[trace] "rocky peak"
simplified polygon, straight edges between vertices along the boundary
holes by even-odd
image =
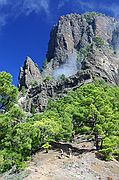
[[[33,108],[37,112],[43,111],[47,106],[49,98],[57,99],[63,96],[70,90],[79,87],[83,84],[93,81],[93,79],[98,78],[103,79],[107,82],[115,85],[119,85],[119,26],[119,22],[113,18],[100,14],[93,13],[80,14],[70,14],[65,16],[61,16],[58,22],[51,31],[47,54],[46,56],[47,58],[41,73],[32,60],[28,56],[25,61],[24,65],[20,72],[19,79],[19,90],[24,86],[28,88],[27,95],[27,102],[25,99],[25,110],[32,112]],[[29,85],[34,81],[38,81],[38,85],[30,87]],[[61,81],[61,77],[63,78]]]
[[[66,61],[68,55],[73,52],[75,51],[79,51],[83,48],[92,43],[95,37],[99,37],[105,41],[108,45],[114,46],[116,47],[118,43],[117,42],[117,37],[119,32],[117,26],[119,27],[119,22],[114,19],[115,18],[108,17],[102,14],[98,14],[93,12],[91,13],[86,13],[81,15],[77,14],[69,14],[65,16],[61,16],[58,22],[51,31],[47,54],[47,61],[51,63],[46,66],[45,71],[46,73],[46,67],[47,69],[47,75],[52,75],[52,71]],[[49,66],[53,68],[48,69]]]
[[[23,67],[21,67],[18,79],[18,86],[20,91],[22,88],[23,87],[27,88],[31,85],[36,82],[39,83],[41,83],[42,79],[41,74],[39,70],[37,65],[35,64],[31,58],[27,56],[24,62],[24,63]]]

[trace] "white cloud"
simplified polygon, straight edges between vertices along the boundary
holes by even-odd
[[[68,0],[60,0],[59,4],[58,5],[58,10],[62,8],[64,6],[65,6],[66,3],[70,1]]]
[[[49,13],[49,1],[47,0],[41,0],[41,7],[46,11],[44,12]]]
[[[0,0],[0,27],[4,26],[9,18],[9,17],[16,18],[21,14],[28,15],[33,12],[37,13],[38,14],[42,12],[44,12],[46,16],[46,21],[47,19],[51,21],[54,16],[52,14],[57,15],[57,11],[60,11],[63,7],[67,8],[67,6],[69,3],[72,8],[73,6],[73,11],[79,12],[78,11],[78,10],[83,12],[88,11],[95,11],[100,8],[100,9],[103,12],[107,11],[112,13],[117,18],[119,18],[119,6],[116,5],[118,4],[113,4],[110,6],[105,7],[104,3],[95,3],[97,2],[92,0],[93,1],[75,0],[59,0],[59,4],[55,5],[55,7],[51,6],[53,0]],[[97,4],[98,4],[98,8],[97,9]],[[5,12],[4,10],[5,8]],[[8,10],[9,9],[11,10]]]
[[[66,5],[68,3],[70,3],[71,7],[73,4],[73,6],[78,7],[82,9],[86,8],[85,9],[87,8],[90,9],[94,8],[94,6],[95,6],[93,1],[91,2],[87,2],[83,0],[60,0],[58,5],[58,9],[60,9]]]
[[[2,15],[4,16],[0,16],[0,30],[1,28],[1,27],[5,25],[6,23],[6,16]]]
[[[97,8],[97,3],[92,2],[94,1],[90,2],[85,2],[81,0],[82,1],[79,0],[74,1],[77,2],[75,1],[79,2],[82,8],[83,9],[92,11],[96,11],[96,9],[100,9],[102,11],[100,12],[105,12],[106,14],[106,11],[111,12],[109,14],[113,13],[111,14],[113,14],[115,18],[119,18],[119,6],[118,5],[113,3],[113,4],[110,5],[112,6],[107,6],[103,3],[99,3]]]
[[[21,14],[29,15],[30,13],[34,12],[38,14],[38,13],[43,12],[45,13],[47,17],[50,15],[49,5],[49,1],[51,0],[0,0],[0,30],[1,28],[1,27],[5,25],[10,17],[16,18]],[[9,5],[10,10],[5,11],[5,7],[6,9]]]
[[[24,14],[25,12],[27,15],[34,11],[35,13],[39,13],[40,11],[44,10],[44,11],[46,14],[47,16],[49,13],[49,0],[24,0],[23,5]]]
[[[74,8],[77,12],[78,10],[78,9],[82,11],[82,12],[91,11],[97,11],[97,10],[103,13],[105,13],[109,15],[111,14],[116,18],[118,19],[119,17],[119,5],[116,3],[112,3],[111,6],[107,5],[103,2],[97,2],[93,0],[89,1],[91,0],[88,1],[82,0],[60,0],[58,6],[58,10],[62,9],[63,7],[67,5],[67,3],[70,3],[70,6],[73,6],[73,10]]]
[[[0,0],[0,7],[2,5],[6,5],[8,1],[6,0]]]
[[[107,6],[107,10],[113,13],[115,17],[115,18],[119,18],[119,6],[115,5],[112,6],[108,7]],[[105,6],[105,8],[106,8],[106,7]]]

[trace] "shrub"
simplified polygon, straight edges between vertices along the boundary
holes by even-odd
[[[81,53],[82,53],[84,57],[88,57],[87,56],[90,51],[91,47],[92,44],[88,45],[83,48],[82,47]]]
[[[26,92],[26,90],[25,86],[22,86],[22,87],[21,91],[23,96],[25,96]]]
[[[51,76],[47,76],[43,78],[45,79],[43,81],[45,82],[53,80],[52,79],[52,77]]]
[[[112,152],[113,152],[112,148],[106,148],[108,149],[103,149],[99,151],[102,155],[103,153],[103,156],[104,160],[108,160],[106,161],[111,160],[112,160]]]
[[[33,86],[37,86],[38,84],[39,83],[35,80],[31,82],[30,85]]]
[[[61,80],[64,81],[66,80],[66,78],[64,74],[63,73],[60,77]]]
[[[46,68],[46,67],[48,63],[47,59],[45,59],[44,64],[43,62],[42,68]]]
[[[93,42],[94,41],[96,46],[99,48],[103,46],[104,44],[104,40],[100,37],[97,36],[93,38]]]
[[[87,21],[91,21],[89,20],[98,14],[95,12],[87,12],[89,13],[85,13],[84,16]]]
[[[43,145],[42,146],[46,151],[47,154],[48,152],[51,147],[51,145],[47,142]]]
[[[77,61],[78,63],[81,62],[80,52],[77,52]]]

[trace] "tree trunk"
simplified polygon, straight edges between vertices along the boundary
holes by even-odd
[[[96,148],[96,150],[99,150],[99,143],[98,134],[96,132],[95,136]]]
[[[101,142],[100,149],[102,149],[103,141],[102,139]]]
[[[46,153],[48,153],[48,148],[46,148]]]

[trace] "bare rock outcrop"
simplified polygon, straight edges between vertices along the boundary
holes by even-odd
[[[43,111],[47,107],[48,99],[56,99],[61,97],[65,95],[68,91],[76,88],[81,86],[82,84],[90,82],[95,78],[100,78],[105,80],[105,81],[114,85],[119,85],[119,21],[115,20],[114,18],[105,16],[105,15],[93,13],[87,13],[82,15],[76,14],[70,14],[65,16],[61,16],[58,22],[54,27],[51,32],[50,37],[47,54],[47,61],[45,62],[41,72],[39,70],[36,66],[31,59],[27,58],[22,69],[21,70],[19,78],[19,88],[20,92],[23,85],[27,89],[27,95],[24,108],[27,111],[33,112],[35,109],[35,112],[39,112]],[[35,85],[29,86],[34,81],[38,82]],[[64,75],[64,79],[60,80],[63,73]]]
[[[52,70],[64,63],[66,59],[68,54],[73,52],[74,51],[80,51],[80,50],[93,42],[95,37],[99,37],[104,40],[107,44],[117,49],[117,42],[118,42],[117,38],[117,34],[119,34],[118,28],[119,26],[119,22],[117,21],[113,18],[105,16],[105,15],[93,13],[87,13],[82,15],[76,14],[69,14],[65,16],[61,16],[57,24],[56,24],[51,32],[50,37],[47,54],[47,61],[50,62],[52,67],[53,68],[48,69],[47,68],[48,65],[49,68],[49,63],[46,65],[45,70],[47,69],[47,74],[52,75]]]
[[[37,66],[30,57],[27,56],[24,63],[23,67],[21,67],[18,79],[18,84],[19,90],[21,90],[23,86],[24,87],[27,89],[29,88],[29,86],[36,82],[36,83],[40,83],[42,82],[42,78],[39,68]]]

